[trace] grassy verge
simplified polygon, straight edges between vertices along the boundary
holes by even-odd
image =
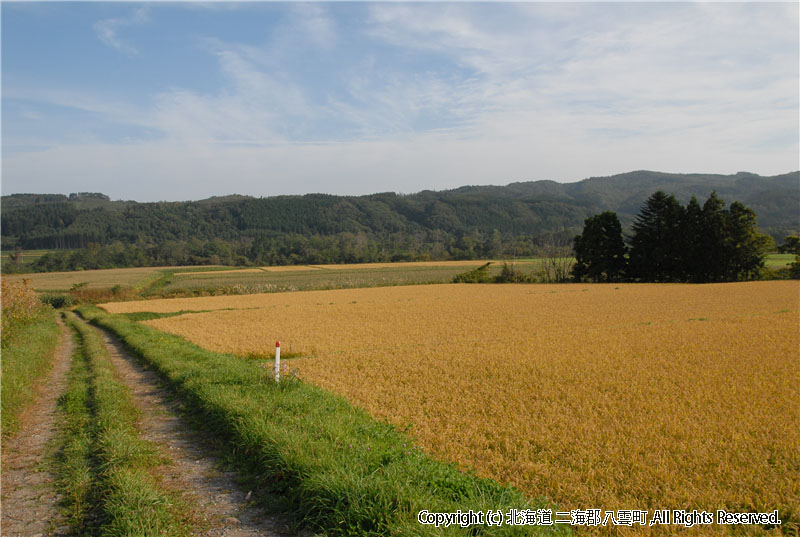
[[[160,535],[191,535],[190,518],[187,510],[173,494],[163,489],[154,474],[157,467],[164,463],[153,445],[140,438],[136,426],[137,412],[127,388],[117,380],[110,358],[96,331],[68,312],[64,318],[76,334],[80,344],[75,354],[67,391],[60,401],[60,407],[64,415],[62,422],[62,451],[59,463],[59,484],[63,491],[70,520],[76,533],[109,536]]]
[[[233,463],[259,486],[259,496],[303,526],[332,535],[524,535],[570,533],[567,527],[500,526],[476,525],[468,529],[451,526],[447,528],[420,524],[417,520],[419,511],[444,512],[547,508],[543,501],[529,501],[517,490],[460,470],[456,466],[435,461],[414,447],[411,439],[388,424],[379,422],[342,398],[291,378],[276,385],[265,370],[245,359],[209,352],[175,336],[165,334],[121,316],[111,315],[89,306],[79,308],[81,315],[118,335],[132,351],[156,368],[200,418],[197,422],[215,438],[224,438]]]
[[[20,426],[19,418],[22,411],[34,398],[36,381],[42,378],[52,366],[53,356],[59,340],[59,331],[52,309],[41,309],[23,322],[16,323],[4,329],[2,335],[2,371],[1,410],[2,436],[5,438],[17,432]]]

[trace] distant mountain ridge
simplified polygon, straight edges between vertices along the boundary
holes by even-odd
[[[606,177],[592,177],[576,183],[560,183],[548,180],[511,183],[505,186],[466,186],[444,191],[424,191],[408,195],[381,193],[359,196],[316,194],[259,198],[237,195],[217,196],[200,201],[139,203],[132,201],[113,201],[100,193],[56,194],[15,194],[2,197],[2,239],[4,248],[78,248],[92,243],[107,244],[115,241],[159,243],[166,240],[217,239],[236,241],[269,234],[329,235],[351,233],[383,238],[393,235],[444,234],[451,237],[498,232],[505,236],[536,236],[554,232],[571,233],[581,230],[584,218],[606,210],[617,211],[624,226],[630,223],[647,197],[657,190],[673,193],[683,204],[696,195],[701,203],[714,190],[727,204],[739,200],[758,214],[760,229],[778,238],[800,231],[800,171],[769,177],[743,172],[734,175],[678,174],[648,171],[637,171]]]

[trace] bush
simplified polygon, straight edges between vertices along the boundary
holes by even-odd
[[[74,304],[79,303],[98,303],[123,300],[129,300],[137,296],[138,292],[134,287],[120,285],[118,284],[110,288],[88,288],[83,285],[79,284],[75,286],[68,292]]]
[[[486,262],[484,265],[458,275],[453,278],[453,283],[490,283],[494,280],[488,275],[488,269],[492,262]]]
[[[513,264],[504,263],[500,274],[494,279],[498,283],[525,283],[531,281],[531,277],[516,269]]]
[[[800,279],[800,256],[797,256],[796,260],[790,266],[788,270],[789,272],[789,278],[794,279]]]
[[[56,309],[70,307],[76,305],[77,303],[76,299],[72,296],[68,294],[58,293],[47,293],[40,296],[41,302],[50,306]]]
[[[5,280],[2,281],[2,293],[1,297],[2,303],[2,333],[19,324],[23,324],[33,318],[37,313],[41,311],[42,305],[37,298],[35,291],[30,287],[30,279],[25,279],[21,281],[9,282]]]

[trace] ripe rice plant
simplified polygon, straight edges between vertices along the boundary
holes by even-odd
[[[470,527],[421,525],[417,514],[423,510],[446,513],[493,510],[505,514],[509,509],[532,510],[558,507],[542,498],[527,498],[515,489],[430,458],[402,431],[369,415],[338,396],[290,377],[277,383],[251,359],[210,352],[182,339],[139,324],[121,315],[107,315],[92,307],[81,306],[78,311],[93,322],[116,333],[131,351],[138,355],[162,375],[195,418],[192,423],[218,442],[223,443],[230,455],[229,462],[240,470],[254,491],[253,500],[267,503],[271,509],[279,509],[300,526],[327,535],[389,536],[400,535],[418,536],[477,535],[487,536],[570,535],[570,527],[561,525],[538,526],[501,525],[476,522]]]
[[[533,497],[546,496],[568,509],[726,509],[740,511],[780,511],[785,528],[797,527],[800,517],[800,335],[797,331],[800,289],[796,281],[696,285],[453,285],[347,290],[239,297],[225,297],[108,305],[112,311],[217,310],[151,320],[147,324],[187,338],[206,348],[240,354],[265,353],[277,338],[307,356],[289,362],[300,377],[342,395],[375,415],[411,432],[426,450],[489,477],[510,483]],[[728,525],[692,529],[703,533],[732,531]]]

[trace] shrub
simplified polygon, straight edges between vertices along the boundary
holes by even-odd
[[[4,333],[15,325],[24,323],[30,320],[40,311],[42,304],[37,298],[35,291],[30,287],[30,279],[25,279],[20,282],[18,281],[14,282],[2,281],[2,330]]]
[[[56,309],[70,307],[76,305],[77,302],[74,297],[68,294],[58,293],[47,293],[40,296],[41,302],[50,306]]]
[[[525,283],[531,281],[530,277],[519,270],[515,268],[513,264],[504,263],[500,274],[494,279],[498,283]]]
[[[453,278],[453,283],[491,283],[492,279],[488,273],[488,269],[492,262],[486,262],[484,265],[458,275]]]
[[[795,261],[791,264],[788,270],[789,272],[789,277],[792,279],[800,279],[800,256],[797,256]]]
[[[69,293],[74,302],[72,303],[98,303],[123,300],[129,300],[137,296],[138,292],[134,287],[117,284],[110,288],[88,288],[79,284],[79,287],[73,286]]]

